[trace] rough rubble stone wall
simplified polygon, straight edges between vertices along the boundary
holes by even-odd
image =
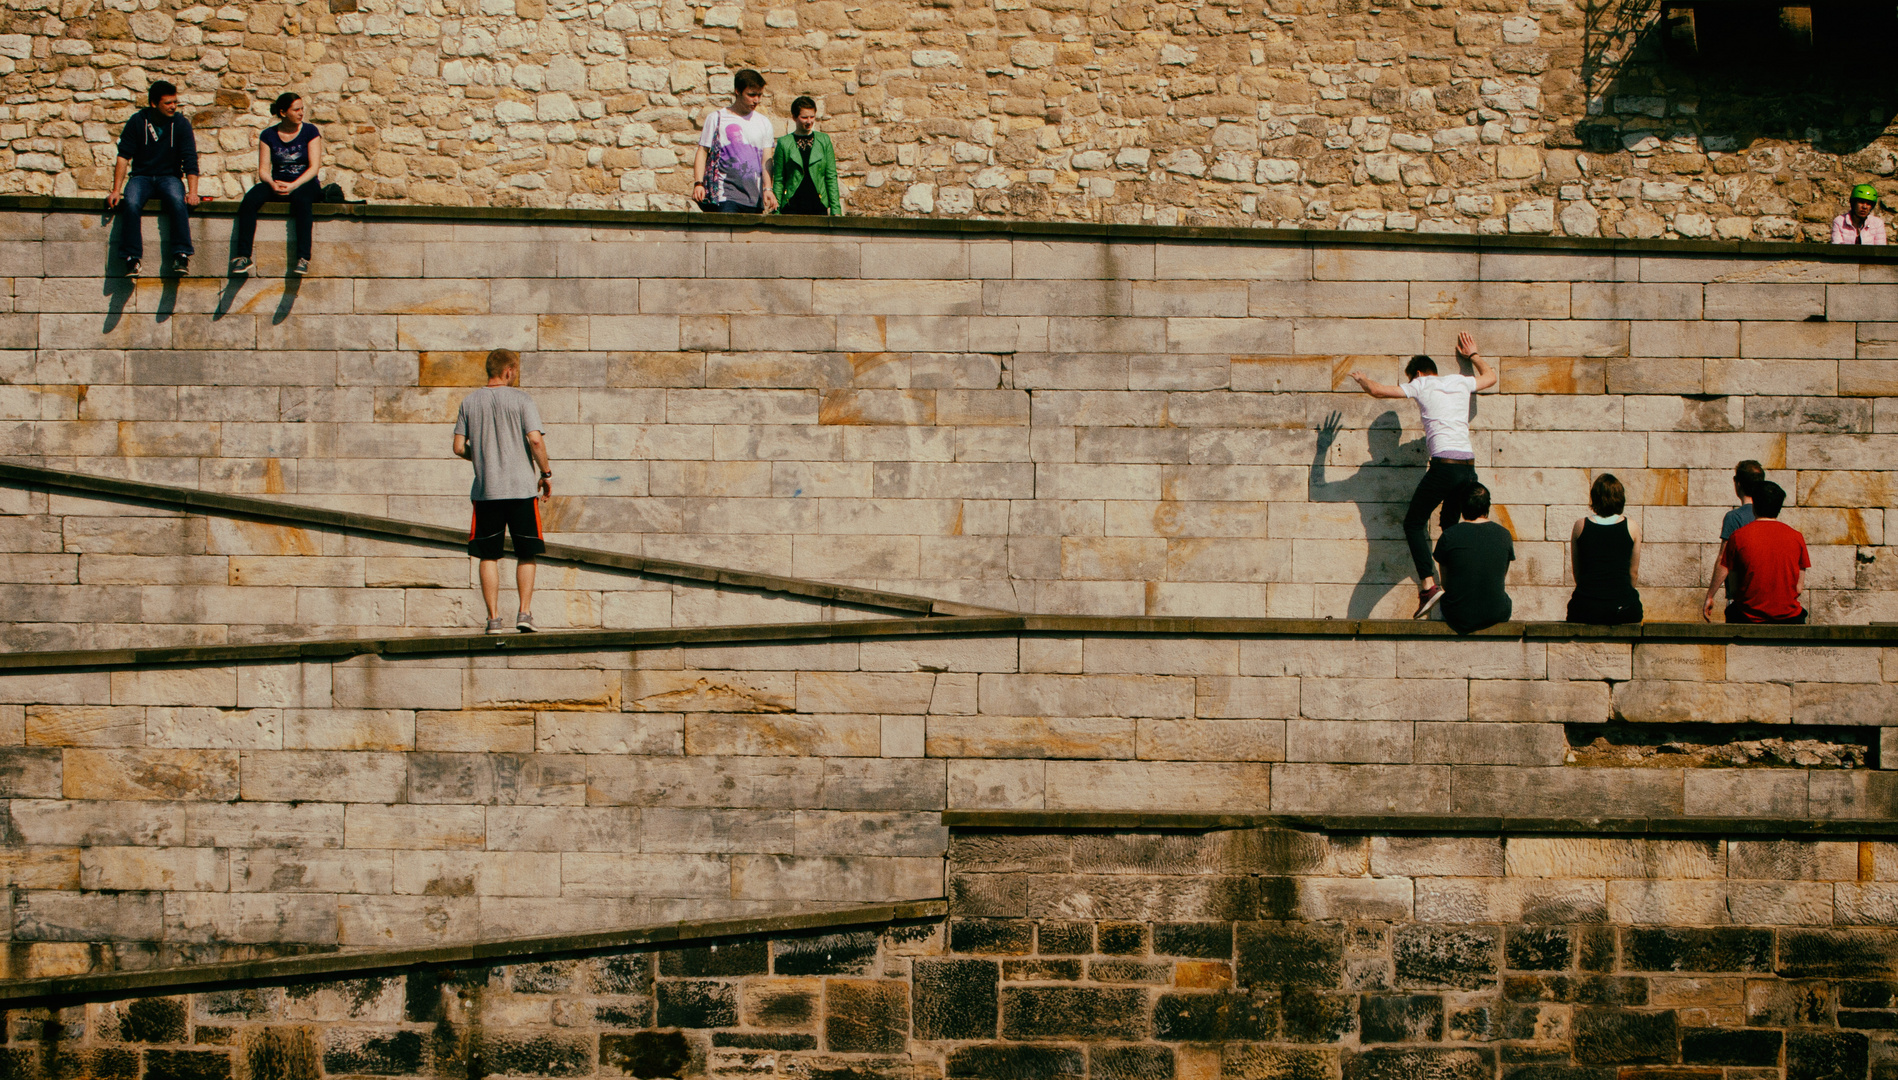
[[[951,846],[957,894],[948,920],[448,967],[14,1011],[3,1059],[15,1078],[304,1080],[346,1076],[668,1077],[1047,1078],[1214,1080],[1649,1080],[1887,1080],[1896,1072],[1892,844],[1709,839],[1692,841],[1357,836],[1248,831],[1211,833],[957,835]]]
[[[329,177],[362,198],[442,204],[685,209],[699,119],[729,96],[732,71],[756,65],[772,79],[766,110],[782,120],[794,95],[813,94],[836,142],[850,212],[1488,233],[1822,239],[1849,186],[1869,179],[1895,191],[1891,108],[1872,81],[1837,77],[1877,66],[1777,51],[1769,64],[1710,72],[1662,60],[1654,5],[1514,0],[1459,6],[1424,0],[1369,7],[1361,3],[1201,5],[1135,0],[945,0],[925,5],[797,0],[361,0],[211,5],[190,0],[12,0],[0,14],[0,190],[46,194],[105,193],[118,129],[153,78],[178,82],[206,150],[206,192],[233,199],[249,186],[268,101],[287,88],[308,95],[331,150]]]
[[[1449,354],[1457,332],[1471,329],[1503,374],[1474,415],[1476,460],[1519,544],[1511,585],[1519,619],[1561,619],[1567,598],[1565,544],[1597,471],[1620,475],[1646,539],[1641,581],[1650,618],[1696,619],[1738,458],[1758,458],[1793,499],[1786,516],[1812,543],[1811,604],[1821,622],[1898,620],[1886,521],[1898,456],[1898,271],[1893,266],[1744,256],[1129,240],[498,222],[324,220],[317,229],[317,276],[286,285],[277,222],[266,224],[261,273],[247,282],[107,278],[107,227],[89,213],[4,213],[0,453],[27,463],[289,499],[465,528],[468,467],[448,454],[451,421],[490,346],[521,348],[560,472],[546,525],[556,537],[589,546],[1042,613],[1405,617],[1410,567],[1398,523],[1425,459],[1415,406],[1348,392],[1353,367],[1395,382],[1409,353]],[[229,218],[198,221],[200,259],[222,265]]]
[[[361,536],[346,531],[186,513],[119,500],[0,487],[0,548],[5,560],[6,631],[0,652],[205,645],[325,637],[380,637],[479,627],[486,619],[474,563],[464,552],[443,546]],[[821,621],[885,616],[889,614],[789,595],[662,580],[593,566],[542,561],[532,607],[547,629],[610,629]],[[505,583],[510,604],[515,583],[510,569]]]
[[[940,895],[948,809],[1463,815],[1524,818],[1671,817],[1889,821],[1898,806],[1898,650],[1869,646],[1545,642],[1105,634],[882,639],[482,656],[451,655],[0,674],[9,938],[33,955],[93,944],[116,966],[212,959],[293,948],[402,946]],[[1871,736],[1878,768],[1593,767],[1572,758],[1568,726],[1613,720],[1671,739],[1682,722],[1785,734],[1856,725]],[[1667,884],[1698,913],[1727,902],[1701,885]]]

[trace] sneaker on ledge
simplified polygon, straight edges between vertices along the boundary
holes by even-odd
[[[295,263],[292,273],[297,276],[302,276],[308,274],[310,267],[310,260],[306,258],[299,258]]]
[[[189,272],[190,255],[186,254],[181,254],[174,257],[171,267],[171,273],[175,276],[186,276]]]
[[[142,260],[138,258],[131,258],[126,260],[126,276],[135,278],[139,276],[142,264]]]
[[[504,632],[506,628],[506,620],[498,617],[487,620],[485,633],[490,634],[498,634]]]
[[[536,632],[538,628],[534,621],[532,614],[527,612],[522,612],[517,615],[515,623],[517,629],[521,632]]]
[[[232,277],[246,276],[250,273],[253,266],[252,260],[248,257],[239,256],[232,259],[229,272]]]
[[[1444,589],[1439,586],[1433,586],[1429,590],[1420,592],[1418,606],[1412,618],[1417,619],[1424,618],[1437,604],[1444,597]]]

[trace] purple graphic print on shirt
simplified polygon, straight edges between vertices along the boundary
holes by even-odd
[[[765,151],[775,140],[769,119],[754,111],[743,118],[721,109],[708,118],[699,144],[707,149],[708,165],[706,175],[707,199],[713,202],[734,202],[742,205],[759,206],[763,201]]]

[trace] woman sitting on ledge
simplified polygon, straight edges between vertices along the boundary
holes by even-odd
[[[248,275],[253,266],[251,257],[258,213],[265,201],[288,201],[296,226],[297,257],[291,273],[302,276],[308,271],[312,255],[313,207],[320,193],[317,181],[324,146],[317,126],[304,122],[305,103],[297,94],[287,92],[278,97],[269,111],[281,121],[260,133],[257,174],[260,180],[245,196],[238,212],[230,274],[235,277]]]
[[[1568,622],[1599,624],[1639,623],[1643,617],[1643,607],[1635,583],[1638,578],[1641,541],[1640,529],[1625,517],[1625,489],[1616,476],[1605,473],[1597,477],[1590,490],[1591,515],[1577,520],[1571,532],[1571,566],[1575,588],[1566,608]]]

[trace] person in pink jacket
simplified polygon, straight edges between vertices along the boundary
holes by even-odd
[[[1885,245],[1886,232],[1883,220],[1873,215],[1879,197],[1876,188],[1868,184],[1859,184],[1851,190],[1849,211],[1836,217],[1832,223],[1831,244],[1844,244]]]

